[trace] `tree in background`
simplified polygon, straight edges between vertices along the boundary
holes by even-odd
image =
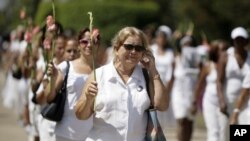
[[[173,29],[178,29],[184,32],[190,23],[194,24],[194,35],[200,37],[201,32],[204,32],[210,40],[220,38],[230,39],[230,30],[236,26],[243,26],[247,28],[250,24],[250,13],[249,7],[250,5],[250,0],[239,0],[241,1],[229,0],[225,1],[219,0],[125,0],[121,1],[113,0],[55,0],[58,16],[58,20],[67,28],[72,28],[78,31],[82,26],[87,25],[87,12],[92,11],[96,20],[94,26],[99,27],[102,33],[105,34],[103,41],[107,44],[114,35],[116,31],[125,26],[136,26],[141,28],[149,24],[157,25],[165,24],[169,26]],[[49,5],[50,0],[1,0],[6,2],[6,6],[0,8],[0,29],[1,33],[8,32],[20,23],[19,14],[20,9],[25,6],[27,10],[28,15],[35,19],[36,23],[40,24],[50,12],[51,7]]]
[[[83,27],[88,25],[88,17],[87,12],[92,11],[95,20],[94,27],[98,27],[103,35],[102,40],[105,44],[110,45],[110,41],[116,32],[125,26],[136,26],[141,28],[147,24],[153,22],[157,22],[158,17],[157,13],[158,7],[156,3],[148,1],[138,1],[126,0],[122,1],[112,0],[93,0],[89,1],[75,0],[65,1],[56,3],[57,18],[59,22],[61,22],[65,29],[72,28],[78,31]],[[48,2],[44,2],[39,5],[37,16],[36,14],[36,23],[41,23],[46,16],[51,12]]]
[[[21,23],[21,21],[19,17],[19,11],[23,8],[25,8],[27,13],[27,16],[32,17],[30,18],[34,19],[37,11],[37,7],[38,7],[41,1],[42,0],[2,0],[5,5],[2,8],[0,12],[0,31],[2,31],[2,33],[6,33],[11,31],[13,29],[19,24]]]

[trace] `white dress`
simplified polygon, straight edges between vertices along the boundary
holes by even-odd
[[[217,77],[217,73],[216,68],[214,63],[210,62],[210,71],[206,78],[206,85],[203,100],[202,105],[203,109],[203,113],[204,119],[207,129],[207,141],[226,141],[225,134],[226,134],[227,126],[227,117],[220,112],[219,102],[218,100],[216,83]]]
[[[150,102],[146,89],[145,80],[140,66],[136,66],[134,71],[128,81],[126,85],[124,83],[117,72],[114,66],[112,62],[96,70],[98,86],[98,93],[96,97],[95,106],[94,120],[93,128],[90,132],[88,137],[85,141],[143,141],[145,136],[146,131],[147,115],[145,111],[149,108]]]
[[[172,91],[172,98],[173,102],[172,103],[173,105],[174,115],[176,119],[179,119],[187,117],[191,120],[194,117],[191,117],[190,110],[193,97],[194,90],[195,84],[196,83],[199,70],[195,68],[187,68],[186,65],[180,56],[177,56],[175,59],[175,67],[174,76],[175,78]]]
[[[155,58],[155,64],[158,72],[159,72],[161,80],[162,80],[163,84],[165,84],[165,86],[170,79],[171,79],[172,71],[173,71],[172,64],[174,60],[174,54],[172,50],[170,49],[166,50],[164,54],[163,55],[159,55],[157,52],[157,50],[158,46],[155,44],[151,46],[153,53],[153,54]],[[172,104],[172,100],[171,100],[170,101],[168,109],[168,110],[161,112],[162,111],[157,111],[157,114],[159,122],[160,123],[163,130],[164,130],[167,128],[175,127],[176,123],[174,118]],[[171,98],[171,96],[170,94],[170,100]]]
[[[72,62],[70,62],[70,67],[68,75],[67,86],[67,98],[65,104],[64,110],[64,114],[62,120],[56,124],[55,132],[56,136],[57,136],[68,139],[69,140],[84,141],[93,125],[93,121],[92,117],[86,120],[78,120],[75,114],[74,108],[76,104],[77,101],[82,93],[82,90],[87,79],[89,75],[87,74],[82,74],[76,73],[72,64]],[[62,71],[65,76],[66,73],[66,69],[67,65],[66,61],[65,61],[60,64],[59,64],[58,68]]]
[[[7,72],[7,77],[4,88],[3,87],[2,93],[3,99],[3,103],[4,107],[9,108],[13,108],[15,112],[15,113],[18,117],[18,118],[22,116],[24,108],[24,105],[27,104],[27,100],[28,94],[29,85],[28,80],[22,77],[23,78],[19,79],[14,78],[12,74],[13,74],[11,70],[9,70],[8,74]],[[15,54],[19,54],[21,55],[25,51],[27,44],[25,41],[20,42],[18,41],[12,41],[10,47],[10,49],[11,53]]]

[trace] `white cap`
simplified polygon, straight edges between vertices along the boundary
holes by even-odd
[[[192,40],[191,36],[184,36],[180,41],[180,45],[183,46],[187,43],[192,42]]]
[[[231,37],[232,39],[236,39],[238,37],[242,37],[246,39],[248,39],[249,35],[248,37],[248,33],[245,28],[241,27],[236,27],[238,28],[234,28],[231,33]]]
[[[166,34],[166,37],[168,41],[170,41],[172,37],[172,31],[171,30],[168,26],[164,25],[160,25],[162,26],[158,27],[157,31],[157,35],[159,32],[164,32],[162,33]]]

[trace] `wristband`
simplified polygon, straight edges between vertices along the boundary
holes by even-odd
[[[236,108],[232,111],[235,113],[239,113],[240,111],[240,109]]]

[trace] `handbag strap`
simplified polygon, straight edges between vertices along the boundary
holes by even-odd
[[[67,80],[70,66],[69,61],[65,61],[67,62],[66,74],[64,78],[63,87],[66,88],[67,84]]]
[[[144,68],[142,68],[142,70],[145,80],[146,84],[146,88],[148,95],[150,99],[150,108],[148,109],[153,108],[153,104],[152,106],[150,91],[149,84],[150,79],[149,81],[149,76],[148,71]]]

